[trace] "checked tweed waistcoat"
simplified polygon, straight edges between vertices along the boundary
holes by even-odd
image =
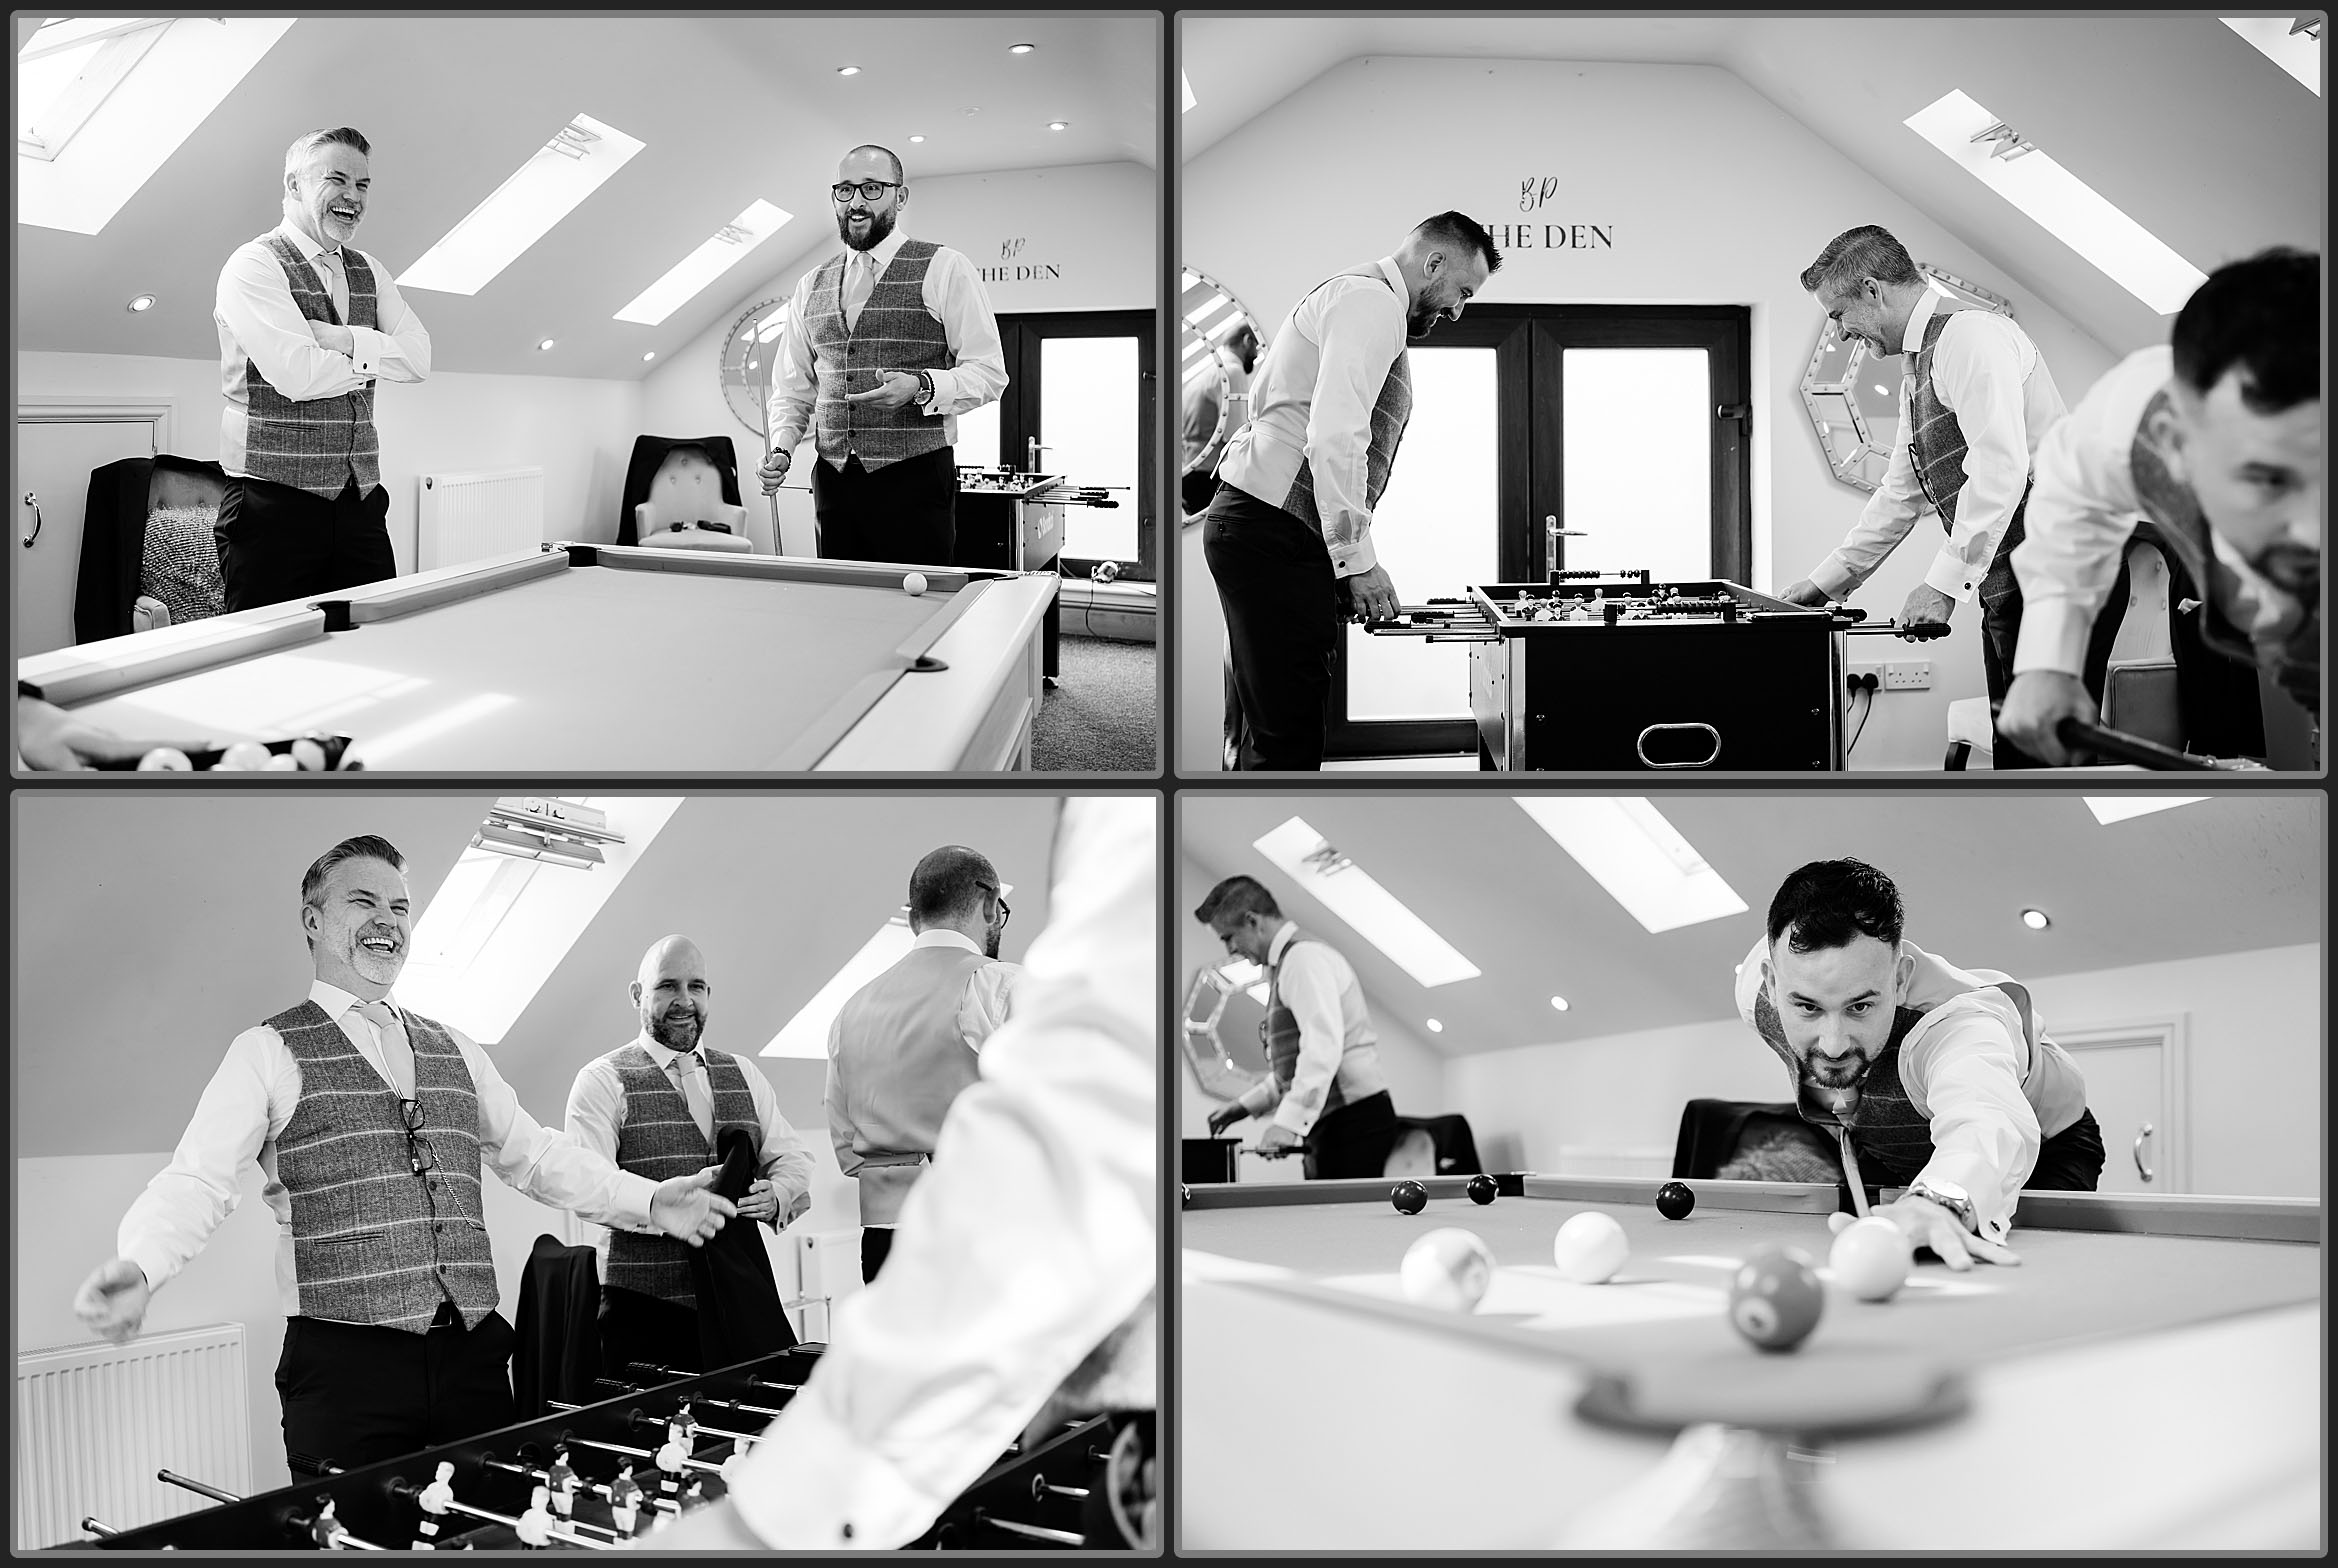
[[[379,442],[373,419],[374,389],[372,383],[348,393],[306,401],[289,400],[267,382],[257,366],[247,359],[243,376],[248,403],[246,467],[253,476],[332,499],[354,478],[360,496],[369,494],[379,482]],[[373,275],[364,258],[347,245],[340,250],[349,291],[349,321],[339,321],[329,290],[297,248],[280,233],[262,237],[283,267],[294,302],[307,320],[370,328],[378,327],[378,301]]]
[[[441,1300],[452,1302],[470,1329],[497,1307],[497,1286],[481,1200],[478,1096],[466,1064],[444,1027],[411,1011],[403,1013],[424,1124],[415,1137],[429,1142],[436,1168],[415,1174],[398,1097],[323,1009],[311,1000],[268,1019],[300,1068],[301,1095],[277,1143],[277,1174],[290,1200],[300,1312],[305,1316],[426,1333]]]
[[[845,401],[847,395],[877,388],[883,370],[928,371],[955,367],[944,326],[924,307],[923,283],[938,244],[906,238],[871,290],[856,319],[848,326],[841,306],[846,263],[853,253],[834,257],[820,268],[807,301],[805,331],[814,352],[817,389],[813,423],[818,453],[839,469],[854,452],[869,470],[945,447],[944,421],[911,404],[891,411]]]
[[[1413,387],[1408,352],[1400,349],[1377,396],[1371,416],[1367,458],[1365,506],[1368,511],[1376,510],[1392,471],[1394,461],[1413,409]],[[1320,531],[1321,521],[1314,494],[1311,465],[1302,457],[1288,494],[1278,503],[1282,509]]]
[[[1293,1011],[1283,1002],[1280,983],[1283,966],[1305,937],[1294,935],[1270,973],[1266,1015],[1260,1026],[1261,1039],[1279,1097],[1290,1092],[1300,1054],[1301,1032]],[[1376,1044],[1344,1050],[1318,1114],[1318,1120],[1385,1087],[1379,1076]]]
[[[715,1162],[712,1144],[701,1134],[683,1094],[637,1041],[618,1050],[611,1059],[624,1090],[624,1120],[619,1130],[615,1162],[621,1169],[657,1182],[692,1175]],[[648,1235],[612,1228],[605,1231],[598,1248],[602,1282],[686,1306],[697,1304],[687,1242],[662,1234]],[[710,1088],[715,1141],[732,1126],[743,1129],[761,1157],[761,1126],[749,1087],[733,1056],[702,1047],[699,1051]]]
[[[1804,1120],[1826,1129],[1838,1124],[1848,1129],[1866,1185],[1905,1185],[1929,1163],[1934,1149],[1927,1118],[1916,1111],[1903,1087],[1898,1069],[1902,1041],[1925,1015],[1920,1009],[1898,1008],[1888,1043],[1862,1080],[1858,1101],[1847,1117],[1838,1119],[1815,1113],[1808,1103],[1798,1099],[1797,1108]],[[1766,993],[1755,1002],[1755,1020],[1758,1031],[1776,1049],[1784,1051],[1786,1043],[1782,1023]]]

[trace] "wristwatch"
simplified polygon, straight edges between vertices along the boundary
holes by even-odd
[[[1924,1198],[1949,1211],[1967,1232],[1977,1234],[1979,1230],[1975,1208],[1969,1196],[1959,1184],[1945,1180],[1934,1182],[1919,1178],[1907,1187],[1908,1195]]]
[[[928,405],[935,397],[935,387],[929,372],[921,370],[916,372],[920,388],[915,400],[916,405],[922,407]]]

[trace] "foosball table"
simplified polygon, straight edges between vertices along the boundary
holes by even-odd
[[[1105,487],[1077,485],[1059,476],[1010,469],[960,466],[955,511],[956,544],[954,566],[1008,568],[1020,571],[1059,570],[1068,507],[1083,506],[1111,509],[1120,505]],[[1049,604],[1045,625],[1043,676],[1051,684],[1059,678],[1060,596]]]
[[[522,1547],[608,1550],[649,1534],[657,1523],[722,1498],[736,1467],[814,1370],[821,1346],[803,1346],[702,1375],[636,1363],[628,1383],[602,1378],[589,1405],[549,1401],[549,1415],[351,1471],[330,1468],[268,1493],[241,1498],[165,1469],[160,1478],[212,1499],[218,1505],[134,1529],[115,1530],[94,1517],[81,1521],[88,1538],[67,1546],[111,1550],[504,1550]],[[1094,1415],[1016,1442],[909,1547],[944,1549],[1149,1549],[1157,1544],[1157,1480],[1150,1413]]]
[[[1469,643],[1469,696],[1482,770],[1612,770],[1831,771],[1845,767],[1843,700],[1847,665],[1840,633],[1854,630],[1898,633],[1896,626],[1861,624],[1864,612],[1801,607],[1723,580],[1657,583],[1642,572],[1561,571],[1544,582],[1471,586],[1463,597],[1407,607],[1396,620],[1367,628],[1374,635]]]

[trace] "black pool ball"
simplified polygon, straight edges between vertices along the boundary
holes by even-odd
[[[1667,1219],[1677,1220],[1685,1218],[1693,1209],[1696,1201],[1693,1191],[1683,1183],[1676,1181],[1667,1183],[1660,1188],[1656,1196],[1656,1205],[1660,1213]]]
[[[1391,1192],[1391,1202],[1397,1210],[1408,1215],[1421,1213],[1428,1201],[1427,1191],[1421,1183],[1409,1180],[1399,1183]]]
[[[1467,1188],[1467,1194],[1472,1201],[1480,1205],[1489,1205],[1494,1202],[1497,1195],[1497,1186],[1492,1176],[1481,1174],[1472,1179]]]

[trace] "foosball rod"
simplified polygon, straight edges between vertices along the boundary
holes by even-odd
[[[654,1461],[658,1458],[657,1451],[572,1436],[561,1440],[571,1446],[582,1447]],[[680,1460],[682,1467],[721,1474],[721,1464],[686,1456]]]
[[[1018,1536],[1068,1547],[1079,1547],[1086,1545],[1086,1537],[1079,1533],[1025,1524],[991,1515],[987,1510],[977,1509],[973,1515],[973,1522],[977,1528],[986,1526]]]
[[[414,1496],[418,1506],[428,1513],[453,1513],[519,1530],[520,1517],[499,1514],[450,1498],[437,1501],[434,1505],[420,1501],[425,1489],[413,1488],[411,1482],[400,1482],[401,1486]],[[591,1540],[546,1522],[545,1533],[548,1539],[559,1540],[587,1549],[602,1550],[613,1549],[611,1543]],[[399,1487],[393,1486],[393,1495],[401,1495]]]
[[[157,1471],[157,1478],[163,1482],[184,1488],[217,1502],[232,1503],[244,1501],[242,1496],[191,1479],[165,1468]]]
[[[108,1539],[123,1534],[120,1530],[104,1525],[93,1516],[84,1516],[79,1522],[79,1528],[89,1535],[99,1539]]]
[[[491,1452],[481,1456],[478,1462],[483,1469],[493,1469],[517,1475],[553,1491],[547,1470],[528,1466],[522,1462],[496,1459]],[[624,1532],[568,1517],[566,1522],[569,1528],[603,1534],[615,1539],[625,1539]],[[606,1484],[588,1481],[580,1475],[578,1489],[605,1498],[610,1489]]]

